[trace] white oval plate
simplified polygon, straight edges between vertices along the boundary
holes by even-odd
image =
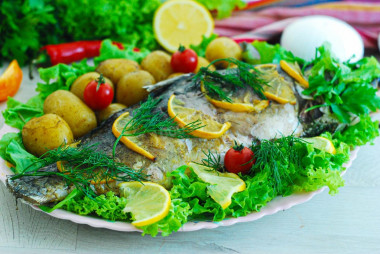
[[[291,207],[305,202],[311,199],[315,195],[322,192],[327,187],[325,187],[313,192],[303,193],[299,193],[284,197],[278,197],[267,204],[267,206],[263,207],[260,212],[253,212],[245,216],[234,218],[229,218],[219,222],[205,221],[189,222],[183,225],[183,227],[178,231],[194,231],[202,229],[210,229],[222,226],[229,226],[237,223],[253,221],[259,219],[264,216],[273,214],[279,211],[291,208]],[[69,220],[75,223],[82,224],[86,224],[93,227],[110,229],[112,230],[128,232],[135,231],[141,232],[141,230],[135,227],[131,223],[123,222],[115,222],[88,216],[83,216],[60,209],[58,209],[50,213],[46,213],[49,215],[61,219]],[[0,179],[5,185],[6,176],[14,173],[7,167],[7,166],[2,158],[0,158]],[[0,131],[0,137],[9,132],[18,132],[18,130],[4,124],[3,128]],[[350,161],[343,165],[346,169],[351,166],[352,162],[357,157],[358,148],[351,152]],[[31,205],[32,208],[43,212],[36,206]]]

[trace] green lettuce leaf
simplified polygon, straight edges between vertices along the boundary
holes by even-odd
[[[297,62],[301,64],[305,62],[303,59],[296,57],[289,51],[288,51],[283,48],[278,44],[273,45],[266,42],[255,41],[250,44],[244,44],[242,57],[244,61],[253,65],[260,64],[266,64],[268,63],[279,64],[280,60],[285,60],[291,62]],[[255,52],[256,50],[261,58],[255,58]]]
[[[124,213],[123,210],[126,206],[127,200],[126,198],[116,196],[113,192],[109,192],[105,195],[98,196],[94,199],[88,197],[83,195],[77,195],[73,198],[68,199],[62,206],[63,209],[73,212],[80,215],[91,215],[98,216],[107,220],[114,221],[130,221],[130,213]]]
[[[142,227],[143,233],[142,235],[148,234],[154,237],[160,232],[162,236],[167,236],[174,232],[178,231],[187,221],[190,214],[191,214],[190,209],[190,205],[180,199],[172,199],[171,207],[169,213],[166,217],[159,221],[150,225]]]
[[[27,170],[32,170],[40,167],[39,160],[40,159],[27,152],[24,147],[22,141],[21,132],[17,133],[8,133],[4,135],[0,141],[0,156],[5,160],[9,162],[16,167],[10,168],[17,174]]]
[[[85,59],[78,63],[73,63],[72,65],[60,64],[47,68],[40,68],[39,72],[41,79],[46,83],[38,83],[36,91],[38,92],[42,99],[44,99],[53,92],[57,90],[69,90],[71,85],[79,76],[84,74],[88,72],[91,72],[95,70],[95,66],[89,66],[86,59]]]
[[[244,1],[240,0],[195,0],[198,2],[204,5],[209,11],[217,10],[217,18],[222,19],[230,16],[232,12],[235,8],[243,8],[247,5]]]
[[[102,43],[99,56],[94,58],[94,62],[96,66],[101,62],[108,59],[121,58],[130,59],[128,60],[133,60],[140,63],[150,52],[149,50],[142,48],[140,48],[138,52],[134,52],[134,46],[130,44],[129,45],[125,44],[123,44],[125,48],[120,50],[117,46],[113,45],[111,39],[107,39],[102,42]]]
[[[43,115],[43,100],[38,94],[27,101],[29,102],[23,103],[18,101],[11,97],[8,98],[7,103],[7,109],[2,112],[6,124],[21,130],[26,122],[27,122],[34,117],[38,117]]]
[[[197,54],[198,56],[205,57],[205,55],[206,49],[210,42],[217,38],[219,36],[215,34],[213,34],[208,37],[202,35],[202,41],[197,45],[190,45],[190,48],[194,50]]]
[[[373,140],[380,135],[379,132],[379,121],[372,121],[371,116],[361,116],[359,122],[354,125],[348,127],[342,132],[339,131],[334,134],[334,138],[339,140],[347,144],[352,147],[361,146],[369,143],[373,144]]]

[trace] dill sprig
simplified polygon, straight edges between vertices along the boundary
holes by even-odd
[[[224,166],[222,163],[220,154],[210,152],[212,151],[210,150],[206,151],[208,152],[202,151],[203,153],[206,157],[201,160],[201,163],[194,162],[194,163],[208,167],[212,168],[214,171],[223,172],[225,171]]]
[[[141,170],[135,170],[122,163],[115,161],[104,153],[97,150],[96,148],[99,144],[88,145],[86,144],[76,148],[68,146],[64,147],[62,146],[47,152],[37,161],[39,168],[31,170],[34,164],[25,169],[22,173],[12,176],[12,180],[26,176],[57,176],[61,177],[66,181],[68,185],[73,185],[77,189],[86,195],[92,198],[96,196],[94,189],[93,183],[104,179],[107,186],[110,180],[123,181],[141,181],[146,179],[146,175],[141,172]],[[62,172],[56,171],[43,171],[41,168],[57,162],[62,161]]]
[[[299,155],[299,149],[297,144],[306,142],[301,139],[294,136],[293,134],[289,136],[283,136],[277,139],[269,140],[261,140],[260,144],[256,145],[252,145],[252,148],[251,148],[255,155],[256,161],[252,168],[251,172],[257,172],[265,169],[270,170],[273,178],[275,182],[275,186],[274,186],[277,191],[281,191],[283,186],[284,181],[290,182],[292,181],[289,174],[292,170],[288,167],[292,167],[295,169],[301,167],[301,159]]]
[[[204,127],[204,126],[200,120],[197,120],[188,124],[182,128],[179,128],[172,118],[165,116],[160,110],[156,110],[157,106],[161,99],[161,98],[154,99],[149,96],[148,99],[132,112],[132,117],[126,124],[123,129],[120,136],[115,140],[113,147],[113,156],[115,156],[116,147],[122,137],[129,136],[137,136],[148,133],[155,133],[159,135],[166,136],[179,139],[186,138],[192,138],[193,136],[189,134],[197,129]]]
[[[266,97],[263,92],[264,92],[263,86],[267,85],[265,81],[259,78],[260,73],[253,65],[245,63],[236,59],[232,58],[224,58],[212,61],[207,67],[202,67],[199,71],[192,79],[196,82],[202,82],[208,94],[212,97],[229,102],[233,102],[232,101],[228,94],[239,89],[243,89],[249,87],[251,87],[256,94],[262,99],[266,99]],[[236,68],[228,69],[224,72],[212,71],[208,68],[215,63],[221,61],[225,61],[232,65],[232,64],[236,65]]]

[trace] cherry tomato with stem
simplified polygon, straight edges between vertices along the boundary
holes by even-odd
[[[104,78],[102,74],[101,74],[99,78],[90,82],[89,83],[86,87],[84,91],[84,100],[85,102],[91,109],[96,110],[101,110],[106,108],[112,103],[114,95],[114,92],[111,86],[107,83],[106,83]]]
[[[242,145],[238,145],[235,141],[235,146],[229,149],[226,154],[224,160],[224,164],[227,171],[233,173],[240,173],[245,174],[249,172],[252,166],[256,161],[255,157],[254,159],[254,154],[252,150]]]
[[[197,66],[198,62],[198,57],[196,53],[191,49],[187,49],[183,46],[181,44],[178,50],[178,51],[173,54],[171,58],[171,66],[174,72],[187,73],[194,72]]]

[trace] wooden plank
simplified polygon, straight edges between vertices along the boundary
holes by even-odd
[[[0,213],[1,217],[0,222],[0,247],[20,247],[28,249],[45,248],[43,249],[74,250],[76,241],[77,229],[78,226],[74,223],[54,218],[41,212],[39,212],[24,204],[19,201],[17,204],[15,199],[3,183],[0,183],[0,198],[1,202],[0,209]]]

